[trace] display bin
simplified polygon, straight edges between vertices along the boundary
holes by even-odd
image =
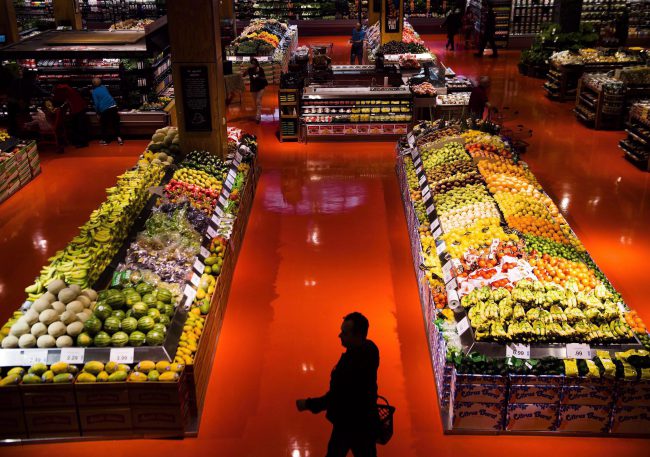
[[[556,429],[557,425],[559,410],[559,403],[552,404],[540,403],[529,403],[527,404],[508,404],[507,409],[507,416],[505,429],[508,431],[552,431]]]
[[[7,438],[23,438],[27,437],[27,433],[21,395],[18,386],[5,386],[0,389],[0,405],[3,405],[0,409],[0,439]]]
[[[76,407],[74,408],[66,407],[68,408],[24,410],[28,438],[32,438],[66,437],[75,437],[80,436],[80,432],[79,421]],[[44,387],[53,387],[49,384]]]
[[[492,403],[497,403],[502,405],[506,399],[506,391],[502,385],[480,384],[456,384],[454,391],[454,402],[469,402]]]
[[[647,406],[616,406],[612,414],[611,433],[616,434],[625,434],[644,435],[646,438],[650,427],[650,408]]]
[[[543,404],[559,404],[561,396],[563,381],[563,376],[541,375],[537,376],[523,375],[514,375],[510,374],[509,379],[510,387],[508,400],[509,404],[528,404],[532,403]]]
[[[132,411],[129,405],[114,407],[83,407],[79,406],[79,419],[82,436],[103,435],[101,436],[124,435],[130,435],[134,434],[132,422]]]
[[[611,413],[611,407],[599,405],[563,404],[560,406],[557,430],[564,432],[581,433],[591,433],[598,434],[609,432]]]
[[[83,408],[93,408],[105,406],[127,406],[130,404],[128,383],[124,382],[109,382],[104,383],[75,383],[74,387],[77,404],[80,410]]]
[[[616,407],[645,407],[650,413],[650,381],[624,381],[622,380],[618,382],[616,401]]]
[[[30,385],[22,384],[19,386],[23,404],[25,410],[59,409],[74,408],[76,412],[76,400],[73,383],[55,384],[47,383],[49,384],[38,384]]]
[[[467,430],[487,432],[497,432],[503,429],[504,408],[500,404],[490,403],[468,402],[453,402],[450,408],[451,426],[452,430]]]
[[[613,404],[616,390],[616,380],[604,378],[578,378],[566,377],[562,391],[561,405],[575,405],[610,406]]]

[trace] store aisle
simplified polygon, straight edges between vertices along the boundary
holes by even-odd
[[[380,391],[397,406],[395,438],[388,446],[379,448],[380,456],[499,456],[525,452],[527,456],[552,456],[559,448],[565,454],[647,456],[647,440],[518,437],[448,436],[442,435],[433,378],[394,168],[394,143],[279,143],[275,136],[276,124],[270,121],[277,94],[270,89],[265,96],[265,122],[257,127],[238,107],[229,117],[239,126],[260,135],[260,159],[263,170],[233,284],[215,360],[199,437],[181,441],[148,440],[27,446],[30,457],[52,455],[132,456],[138,453],[152,455],[216,455],[226,457],[322,457],[330,430],[324,417],[295,412],[294,399],[307,395],[319,395],[326,390],[329,371],[342,351],[336,335],[342,316],[353,309],[366,313],[371,321],[370,336],[379,346],[382,358],[379,376]],[[581,127],[571,117],[569,104],[553,104],[542,97],[541,82],[516,75],[516,53],[507,52],[497,60],[476,60],[469,53],[447,54],[439,55],[458,72],[473,76],[485,73],[493,77],[492,99],[499,105],[517,107],[520,121],[536,131],[526,158],[544,186],[561,205],[596,260],[644,318],[650,321],[650,305],[643,287],[650,240],[642,231],[650,222],[650,212],[643,199],[648,189],[648,178],[622,159],[614,144],[621,132],[593,132]],[[345,39],[338,37],[337,57],[346,58]],[[0,448],[0,455],[16,455],[16,448]],[[78,206],[70,195],[71,213]],[[10,223],[11,231],[21,231],[20,226]],[[26,257],[34,257],[33,250],[26,248]],[[313,37],[317,43],[329,37]],[[61,234],[61,245],[68,239]]]

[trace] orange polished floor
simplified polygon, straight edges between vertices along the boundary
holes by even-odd
[[[277,93],[269,89],[265,97],[265,119],[260,127],[250,121],[250,106],[232,108],[229,121],[259,135],[262,174],[235,275],[198,438],[179,441],[144,440],[24,446],[20,451],[36,455],[186,455],[314,457],[324,455],[330,429],[323,416],[295,412],[294,399],[324,393],[330,372],[341,351],[336,335],[341,316],[354,309],[367,313],[371,323],[370,336],[381,350],[380,391],[397,406],[395,436],[388,446],[379,448],[380,456],[500,456],[524,453],[528,456],[548,456],[557,453],[597,456],[611,455],[648,456],[648,441],[630,439],[446,436],[442,433],[404,219],[394,169],[394,143],[279,143],[275,136],[277,122],[272,119]],[[507,51],[498,59],[475,59],[470,52],[445,53],[439,38],[430,43],[456,72],[472,76],[487,74],[493,77],[492,102],[520,110],[517,120],[535,131],[525,158],[551,196],[557,201],[601,267],[645,319],[650,322],[650,302],[643,288],[648,276],[645,264],[650,254],[650,240],[645,231],[650,224],[648,176],[625,161],[615,146],[622,132],[595,132],[584,128],[573,119],[570,104],[557,104],[544,99],[540,81],[518,76],[516,69],[517,52]],[[129,143],[123,148],[93,149],[62,157],[46,156],[43,175],[0,207],[0,286],[1,318],[8,316],[23,296],[21,289],[36,275],[42,262],[73,235],[76,227],[103,198],[102,189],[112,183],[116,174],[135,161],[135,155],[144,144]],[[319,37],[310,41],[335,41],[336,60],[346,59],[345,38]],[[17,455],[19,448],[0,448],[0,455]]]

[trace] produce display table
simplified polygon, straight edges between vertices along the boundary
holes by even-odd
[[[449,244],[451,234],[448,206],[440,198],[443,188],[433,183],[448,166],[442,157],[459,167],[460,152],[450,153],[458,142],[480,141],[467,146],[472,158],[463,165],[464,174],[475,165],[482,172],[488,171],[491,163],[498,163],[496,153],[476,149],[481,140],[495,146],[498,141],[473,132],[459,134],[458,125],[439,123],[420,128],[399,142],[396,169],[409,233],[412,255],[436,385],[437,396],[444,432],[451,434],[518,434],[612,436],[649,436],[650,426],[647,409],[650,404],[650,382],[637,365],[623,376],[613,365],[631,367],[625,358],[635,353],[645,357],[640,341],[648,342],[647,333],[629,333],[620,340],[605,344],[577,345],[566,343],[543,343],[532,338],[528,344],[511,344],[483,341],[477,332],[481,326],[472,320],[480,318],[467,304],[466,275],[469,271],[458,266],[455,243]],[[514,223],[509,211],[513,208],[499,205],[500,217]],[[618,305],[621,320],[626,321],[629,310],[623,305]],[[598,369],[593,360],[604,364]],[[504,195],[496,194],[500,202]],[[469,224],[465,230],[473,230]]]
[[[0,204],[8,199],[20,189],[41,173],[40,162],[36,143],[32,141],[27,142],[8,137],[5,133],[5,139],[0,142]],[[0,130],[0,137],[3,137],[3,132]]]

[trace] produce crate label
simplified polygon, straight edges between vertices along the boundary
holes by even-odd
[[[201,245],[200,251],[200,255],[201,257],[206,258],[210,256],[210,252],[206,247],[202,246]]]
[[[463,334],[468,330],[469,330],[470,326],[469,320],[467,316],[466,316],[457,323],[457,331],[459,336]]]
[[[509,401],[512,404],[528,404],[532,403],[547,404],[554,404],[559,402],[561,393],[561,389],[560,386],[552,385],[548,386],[542,385],[511,385]]]
[[[583,386],[574,385],[570,386],[563,386],[561,403],[565,405],[611,405],[614,397],[614,391],[613,387],[601,386]]]
[[[555,429],[557,422],[558,412],[559,406],[555,404],[512,404],[508,405],[508,416],[506,424],[506,430],[537,431],[551,431]]]
[[[130,364],[134,362],[134,347],[124,347],[122,348],[111,348],[109,355],[109,361],[125,364]]]
[[[335,135],[344,135],[344,129],[343,125],[334,125],[333,128],[333,132],[331,132]]]
[[[456,430],[461,430],[465,429],[472,430],[481,430],[498,431],[503,429],[503,406],[498,403],[464,402],[454,402],[453,409],[452,428]]]
[[[650,428],[650,412],[647,407],[617,407],[614,412],[612,417],[611,432],[614,433],[639,433],[647,435]]]
[[[197,288],[200,282],[200,278],[198,275],[194,274],[193,274],[190,280],[191,284],[193,284]]]
[[[521,359],[530,359],[530,345],[526,344],[513,344],[506,345],[506,357],[513,357]]]
[[[573,432],[602,433],[607,433],[609,428],[610,407],[606,406],[588,405],[561,405],[560,409],[558,429],[562,431]]]
[[[6,367],[23,366],[23,359],[22,350],[18,349],[2,349],[0,352],[0,367]]]
[[[496,403],[502,404],[506,398],[506,390],[500,385],[478,384],[457,384],[455,387],[455,391],[454,395],[455,401],[471,402]]]
[[[48,349],[30,349],[23,351],[23,366],[31,366],[37,363],[47,364],[48,354]]]
[[[60,361],[65,362],[71,364],[79,364],[84,363],[85,352],[85,348],[75,348],[71,347],[69,348],[62,348],[60,355]]]
[[[566,357],[571,359],[591,359],[591,352],[589,344],[571,343],[567,343],[566,346]]]
[[[197,258],[194,263],[193,265],[193,269],[199,274],[202,275],[205,270],[205,265],[201,260]]]

